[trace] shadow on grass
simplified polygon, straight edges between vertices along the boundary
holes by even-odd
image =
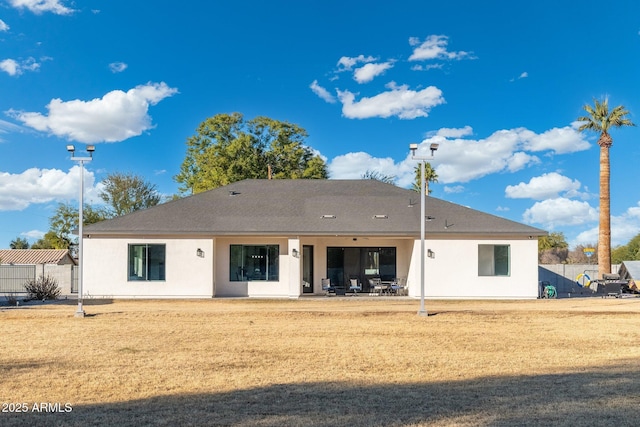
[[[0,414],[0,423],[4,426],[59,425],[63,426],[96,425],[136,426],[140,425],[197,426],[391,426],[463,425],[468,426],[565,426],[587,425],[610,426],[635,426],[640,424],[640,368],[635,361],[632,367],[606,368],[596,371],[553,375],[483,378],[469,381],[434,383],[367,385],[355,385],[347,383],[309,383],[283,384],[222,393],[164,396],[126,402],[80,406],[71,403],[73,410],[66,413],[52,413]]]
[[[52,300],[46,300],[30,299],[23,297],[18,299],[18,305],[12,305],[5,301],[0,301],[0,306],[4,308],[17,309],[26,309],[50,305],[78,306],[78,302],[77,299],[72,299],[64,298]],[[113,304],[114,300],[106,298],[107,299],[83,299],[83,306],[96,306]]]

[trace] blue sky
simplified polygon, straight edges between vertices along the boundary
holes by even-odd
[[[240,112],[248,119],[261,115],[298,124],[310,133],[306,143],[326,159],[332,179],[357,179],[368,170],[396,176],[398,185],[409,186],[414,176],[409,143],[441,143],[432,163],[440,177],[432,196],[548,230],[563,232],[572,245],[597,242],[598,182],[598,136],[577,133],[575,119],[583,113],[582,106],[598,98],[630,109],[632,121],[640,122],[640,2],[618,0],[612,8],[595,1],[393,1],[230,1],[0,0],[0,248],[19,236],[34,242],[49,229],[48,221],[59,202],[78,205],[79,171],[64,147],[71,142],[80,150],[89,142],[97,148],[85,175],[88,199],[95,201],[102,181],[112,171],[142,175],[167,196],[177,193],[176,175],[185,156],[185,141],[203,120],[218,113]],[[613,130],[611,211],[613,244],[624,244],[640,231],[640,195],[635,187],[640,151],[640,128]]]

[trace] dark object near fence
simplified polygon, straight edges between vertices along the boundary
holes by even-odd
[[[597,292],[601,294],[605,297],[614,297],[619,298],[628,288],[628,281],[620,278],[619,274],[603,274],[603,278],[595,281],[598,285]]]
[[[41,276],[34,280],[30,280],[25,283],[25,287],[30,299],[47,300],[55,300],[61,294],[61,290],[56,279],[49,276]]]
[[[546,299],[544,298],[548,299],[557,298],[557,292],[556,288],[547,281],[543,281],[542,284],[542,291],[541,298]]]

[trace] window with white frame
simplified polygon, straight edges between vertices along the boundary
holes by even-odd
[[[129,244],[128,249],[128,281],[165,281],[166,245],[162,244]]]
[[[494,245],[482,244],[478,246],[478,276],[510,276],[510,245]]]
[[[229,277],[230,281],[279,281],[279,276],[278,260],[279,258],[279,245],[230,245],[230,264]]]

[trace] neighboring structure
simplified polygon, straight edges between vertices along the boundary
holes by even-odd
[[[388,280],[400,278],[407,282],[409,296],[417,297],[420,293],[420,198],[418,193],[374,180],[246,180],[88,226],[84,230],[84,293],[94,297],[191,298],[236,296],[296,298],[305,294],[322,294],[321,278],[330,278],[333,285],[346,286],[350,278],[357,278],[368,293],[370,277]],[[537,240],[545,231],[434,198],[427,197],[426,249],[426,296],[430,298],[536,298],[538,294]]]
[[[618,272],[620,279],[628,281],[628,288],[634,291],[640,292],[640,261],[635,260],[633,261],[623,261],[619,267]]]
[[[40,276],[49,276],[56,279],[61,289],[61,295],[68,295],[75,291],[73,287],[74,268],[76,263],[67,250],[41,249],[9,249],[0,251],[0,292],[13,293],[21,293],[25,292],[23,285],[28,279],[35,279]]]

